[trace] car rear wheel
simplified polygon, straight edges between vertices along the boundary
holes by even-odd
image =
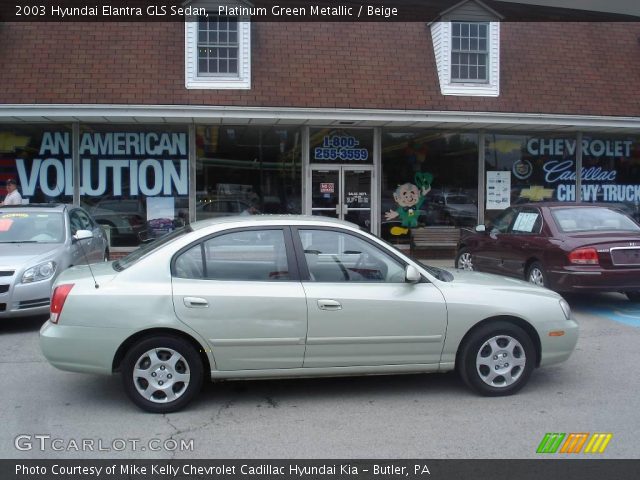
[[[631,302],[640,302],[640,291],[628,291],[630,292],[625,292],[626,295]]]
[[[539,262],[533,262],[528,269],[527,278],[529,282],[542,287],[547,287],[547,283],[546,274],[542,266]]]
[[[167,413],[176,411],[187,405],[202,387],[203,371],[202,360],[193,346],[182,338],[167,336],[156,336],[141,340],[129,350],[123,360],[122,374],[125,391],[134,403],[144,410],[154,413]]]
[[[470,271],[474,270],[473,261],[472,255],[468,249],[464,248],[458,252],[455,261],[455,268],[457,268]]]
[[[495,396],[510,395],[517,392],[526,384],[533,370],[535,361],[535,350],[532,341],[527,333],[518,326],[505,321],[496,321],[483,326],[472,333],[461,348],[459,359],[458,370],[464,382],[472,389],[485,396]]]

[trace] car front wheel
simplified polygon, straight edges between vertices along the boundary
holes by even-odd
[[[202,387],[203,371],[202,360],[193,346],[182,338],[167,336],[156,336],[141,340],[129,350],[123,360],[122,374],[125,391],[134,403],[144,410],[154,413],[167,413],[176,411],[187,405]]]
[[[462,346],[458,360],[458,370],[464,382],[475,391],[486,396],[495,396],[510,395],[517,392],[526,384],[533,370],[535,361],[535,350],[532,341],[526,332],[516,325],[503,321],[496,321],[483,326],[472,333]]]
[[[470,271],[474,270],[473,261],[472,255],[468,249],[464,248],[459,251],[459,252],[455,260],[455,267],[461,269]]]

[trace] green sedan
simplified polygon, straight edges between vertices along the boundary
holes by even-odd
[[[570,356],[578,339],[578,327],[565,300],[555,292],[520,280],[483,273],[435,268],[412,260],[383,241],[352,224],[322,217],[258,216],[227,217],[194,223],[144,246],[119,261],[71,268],[60,275],[54,285],[50,318],[39,332],[43,354],[53,366],[63,370],[103,374],[121,373],[125,391],[136,405],[150,412],[165,413],[184,408],[199,391],[205,378],[215,380],[440,372],[456,369],[466,384],[480,394],[490,396],[514,394],[526,384],[535,367],[563,362]]]

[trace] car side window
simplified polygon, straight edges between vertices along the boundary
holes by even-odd
[[[509,231],[510,233],[519,234],[535,234],[540,233],[542,225],[542,218],[540,214],[537,210],[529,209],[519,211]]]
[[[75,209],[69,213],[72,234],[74,234],[79,230],[92,230],[94,227],[93,223],[88,215],[83,211],[79,209]]]
[[[509,227],[516,216],[517,210],[510,208],[498,216],[491,226],[491,230],[496,230],[500,233],[507,233]]]
[[[279,281],[291,279],[289,270],[283,230],[279,229],[267,230],[252,230],[232,232],[216,236],[191,248],[177,257],[174,266],[174,275],[181,278],[202,278],[212,280],[243,281]]]
[[[82,222],[78,213],[80,211],[76,210],[72,210],[69,214],[70,225],[71,229],[71,235],[75,235],[77,231],[82,229]]]
[[[405,282],[404,266],[398,261],[379,248],[356,236],[345,232],[326,230],[301,229],[299,232],[311,281],[320,282],[360,282],[401,283]]]
[[[174,276],[181,278],[188,278],[199,279],[203,278],[203,263],[202,246],[200,242],[198,244],[179,255],[176,259],[174,266]]]

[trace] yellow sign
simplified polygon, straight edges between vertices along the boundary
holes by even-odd
[[[532,186],[528,188],[520,191],[520,197],[528,199],[532,201],[539,201],[547,199],[553,197],[554,189],[547,189],[541,186]]]

